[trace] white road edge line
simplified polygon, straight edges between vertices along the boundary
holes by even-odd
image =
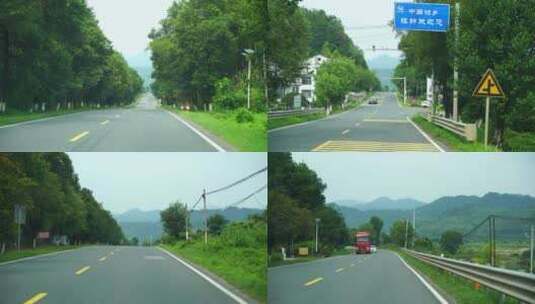
[[[40,258],[58,255],[80,249],[81,248],[74,248],[76,249],[72,249],[61,251],[45,254],[34,256],[23,258],[6,262],[0,263],[0,266],[17,263]]]
[[[446,151],[442,148],[428,135],[417,125],[413,122],[411,118],[407,117],[407,119],[422,135],[427,140],[441,152],[445,152]]]
[[[32,120],[25,121],[17,123],[1,126],[0,125],[0,129],[16,127],[24,125],[32,124],[62,118],[66,117],[81,114],[89,111],[79,111],[81,112],[72,113],[61,115]]]
[[[230,291],[209,277],[203,273],[198,270],[194,267],[188,263],[174,255],[168,251],[160,247],[156,247],[160,250],[164,252],[172,258],[179,262],[210,283],[230,297],[238,303],[241,304],[247,304],[247,302]]]
[[[396,253],[396,254],[405,266],[410,270],[435,297],[441,304],[448,304],[448,303],[431,285],[417,272],[409,265],[408,265],[398,253]]]
[[[166,112],[170,114],[170,115],[193,131],[212,146],[219,152],[228,152],[225,150],[205,135],[187,122],[181,118],[176,114],[166,110]]]

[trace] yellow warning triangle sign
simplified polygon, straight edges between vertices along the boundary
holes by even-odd
[[[504,98],[505,95],[495,75],[491,69],[488,69],[477,86],[473,94],[474,96],[479,97],[497,97]]]

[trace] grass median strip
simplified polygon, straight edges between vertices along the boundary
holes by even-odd
[[[41,300],[45,298],[47,295],[47,293],[42,292],[35,295],[31,298],[24,302],[24,304],[33,304],[37,303]]]
[[[88,266],[86,266],[80,269],[74,274],[79,275],[80,275],[84,273],[90,269],[92,267]]]
[[[307,287],[315,284],[318,283],[324,279],[322,277],[318,277],[318,278],[312,280],[305,283],[305,284],[303,285]]]

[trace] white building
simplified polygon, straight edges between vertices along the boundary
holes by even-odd
[[[300,75],[291,86],[284,89],[284,96],[291,93],[300,94],[303,99],[303,105],[310,104],[314,104],[316,100],[315,89],[317,72],[321,65],[330,59],[326,57],[321,55],[316,55],[309,59],[304,63],[304,67]]]

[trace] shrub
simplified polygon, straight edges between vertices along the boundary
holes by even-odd
[[[535,151],[535,133],[523,133],[517,132],[510,130],[506,130],[504,138],[504,144],[503,148],[507,151],[518,152],[528,152]]]
[[[235,117],[237,122],[241,124],[242,123],[250,123],[254,122],[254,115],[248,110],[244,108],[240,108],[237,112]]]

